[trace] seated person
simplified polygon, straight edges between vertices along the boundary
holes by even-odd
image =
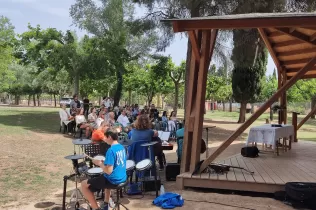
[[[105,134],[105,138],[106,137],[104,141],[111,146],[106,153],[105,161],[103,162],[99,160],[93,160],[93,163],[98,166],[104,171],[104,175],[98,177],[85,180],[81,183],[82,188],[82,192],[84,196],[89,202],[93,210],[101,210],[97,203],[93,193],[104,189],[104,206],[103,210],[109,210],[109,204],[108,206],[110,196],[111,188],[112,188],[126,181],[127,177],[126,170],[126,153],[125,149],[122,145],[118,143],[118,135],[115,129],[110,128]]]
[[[85,129],[85,134],[87,138],[89,136],[90,124],[88,123],[87,122],[84,115],[84,110],[82,109],[80,109],[79,113],[75,116],[75,120],[78,127],[78,128]]]
[[[184,136],[184,128],[181,128],[176,131],[177,144],[178,148],[176,152],[177,152],[178,160],[177,162],[179,163],[181,162],[183,146]],[[207,147],[206,149],[206,144],[204,140],[202,138],[201,140],[201,149],[200,154],[202,154],[206,151]]]
[[[91,109],[90,107],[90,114],[88,116],[88,121],[90,124],[90,128],[92,131],[95,127],[96,129],[96,124],[95,122],[98,117],[96,113],[96,108],[92,107]]]
[[[117,122],[121,124],[123,127],[127,127],[130,122],[127,116],[126,110],[123,110],[120,116],[118,117]]]
[[[101,122],[101,123],[100,127],[92,132],[92,136],[91,140],[94,142],[103,141],[105,141],[105,134],[104,134],[108,129],[110,126],[108,122],[105,121]]]
[[[145,114],[138,116],[137,120],[135,122],[134,126],[135,128],[131,130],[131,134],[130,134],[132,142],[133,141],[149,141],[149,142],[153,140],[155,141],[159,141],[159,143],[154,145],[154,148],[155,156],[157,156],[159,163],[159,169],[162,170],[163,168],[163,156],[162,152],[161,141],[158,137],[158,132],[151,129],[152,127],[149,117]]]
[[[62,104],[62,106],[59,112],[60,118],[63,123],[67,126],[68,130],[68,134],[71,135],[71,131],[72,132],[75,125],[74,116],[71,116],[69,112],[66,108],[66,105],[64,104]]]
[[[99,113],[97,120],[96,118],[95,125],[95,129],[99,128],[101,124],[104,120],[104,112],[102,111],[100,112]]]
[[[110,126],[114,126],[115,122],[115,113],[114,112],[110,112],[108,116],[109,116],[108,123],[109,121]]]

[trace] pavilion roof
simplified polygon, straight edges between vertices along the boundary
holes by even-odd
[[[165,21],[172,21],[174,32],[179,32],[201,30],[224,29],[242,29],[257,28],[273,59],[280,74],[285,71],[287,78],[290,79],[298,71],[308,63],[310,59],[316,57],[316,13],[253,13],[249,14],[244,14],[220,16],[212,16],[182,19],[174,19],[162,20]],[[315,66],[309,70],[302,78],[316,78],[316,68]]]

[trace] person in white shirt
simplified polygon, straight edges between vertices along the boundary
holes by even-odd
[[[103,121],[104,121],[104,113],[105,112],[101,111],[100,110],[99,115],[95,122],[96,125],[94,129],[98,129]]]
[[[117,122],[121,124],[122,124],[123,127],[127,127],[130,122],[129,121],[128,117],[126,115],[126,110],[123,110],[120,116],[118,117]]]
[[[68,134],[71,135],[71,131],[72,131],[74,125],[73,124],[74,117],[70,115],[70,111],[66,109],[66,105],[64,104],[63,103],[61,108],[59,111],[60,119],[62,123],[66,125],[68,129]],[[62,124],[61,125],[62,127]]]
[[[95,123],[97,118],[98,118],[97,114],[96,113],[96,108],[92,107],[90,110],[90,114],[88,116],[88,122],[89,122],[92,129],[96,127],[96,123]]]

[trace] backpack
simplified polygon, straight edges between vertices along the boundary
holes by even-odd
[[[259,151],[257,147],[255,146],[253,147],[243,147],[241,150],[241,155],[244,157],[249,157],[254,158],[259,156],[258,153],[259,155]]]
[[[201,139],[201,149],[200,154],[203,154],[206,150],[206,144],[204,140],[205,139]]]

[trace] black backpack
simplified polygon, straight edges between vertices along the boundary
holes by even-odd
[[[241,155],[244,157],[249,157],[254,158],[259,156],[259,151],[257,147],[255,146],[253,147],[243,147],[241,150]]]

